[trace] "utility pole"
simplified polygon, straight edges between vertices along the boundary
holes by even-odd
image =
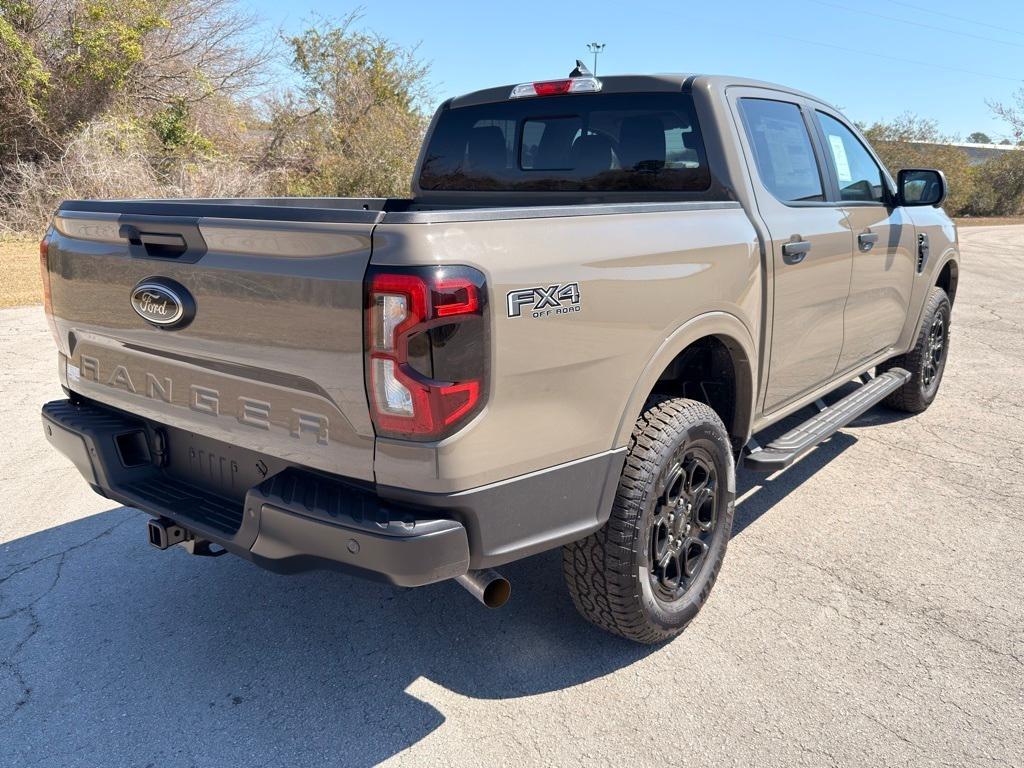
[[[593,54],[594,60],[593,72],[595,76],[597,73],[597,63],[598,55],[603,51],[606,46],[604,43],[592,42],[587,45],[588,50]]]

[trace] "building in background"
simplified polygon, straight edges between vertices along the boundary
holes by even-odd
[[[990,144],[983,144],[960,142],[942,143],[942,145],[955,147],[964,150],[972,166],[980,165],[989,160],[1001,156],[1003,152],[1011,151],[1024,150],[1024,146],[1016,145]],[[934,142],[910,142],[921,147]]]

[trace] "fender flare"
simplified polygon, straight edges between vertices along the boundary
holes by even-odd
[[[711,336],[722,342],[730,352],[736,375],[736,404],[733,424],[726,425],[730,435],[745,442],[749,438],[755,406],[757,377],[755,371],[756,347],[748,329],[738,317],[729,313],[716,311],[696,316],[680,326],[664,340],[643,370],[630,395],[616,432],[614,447],[627,446],[633,427],[658,379],[671,362],[686,348],[700,339]]]
[[[955,302],[954,301],[959,281],[960,263],[960,255],[955,249],[951,248],[944,256],[939,267],[934,274],[933,284],[938,284],[939,278],[947,267],[951,267],[952,292],[948,295],[951,303]]]

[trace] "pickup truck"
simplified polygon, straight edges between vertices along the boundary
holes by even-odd
[[[737,464],[768,473],[782,470],[876,403],[916,413],[930,406],[942,379],[959,272],[957,230],[941,208],[947,183],[937,170],[905,169],[894,180],[857,128],[832,106],[805,93],[757,81],[704,75],[595,77],[579,65],[568,78],[487,89],[445,101],[428,128],[408,199],[307,198],[72,201],[62,203],[40,245],[46,312],[59,353],[58,373],[67,397],[41,408],[45,435],[103,496],[149,513],[148,542],[210,557],[230,553],[282,573],[329,567],[411,588],[454,578],[488,606],[502,605],[511,589],[496,567],[562,546],[564,576],[578,611],[597,626],[639,642],[661,642],[678,634],[706,602],[724,559],[734,514]],[[808,420],[761,445],[757,433],[800,411]]]

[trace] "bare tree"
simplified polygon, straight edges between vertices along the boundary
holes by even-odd
[[[161,26],[147,34],[144,52],[138,64],[131,70],[126,91],[132,98],[165,105],[174,99],[194,103],[216,96],[248,94],[267,83],[267,67],[274,54],[275,43],[272,36],[258,36],[258,17],[240,8],[237,0],[173,0],[166,5]]]
[[[991,101],[986,102],[994,114],[1006,122],[1010,127],[1015,143],[1024,142],[1024,88],[1020,88],[1011,95],[1011,101],[1007,102]]]

